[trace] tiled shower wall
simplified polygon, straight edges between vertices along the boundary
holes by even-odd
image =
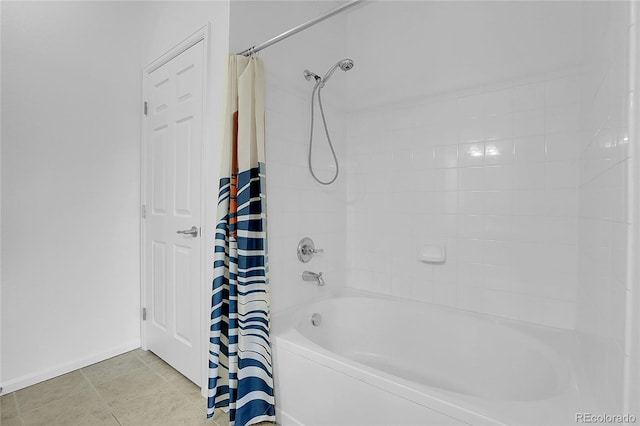
[[[574,328],[577,275],[578,148],[580,144],[580,72],[569,70],[561,73],[511,82],[357,111],[348,117],[348,141],[349,175],[347,193],[347,284],[352,287],[534,323],[566,328]],[[429,244],[446,245],[447,258],[444,264],[426,264],[418,260],[419,249]]]
[[[586,364],[598,401],[603,401],[610,412],[622,412],[625,381],[632,378],[624,369],[625,358],[632,356],[630,348],[625,347],[626,339],[632,335],[625,336],[627,303],[632,284],[627,273],[630,258],[629,245],[633,219],[629,196],[632,183],[633,151],[630,146],[629,118],[631,77],[629,73],[629,48],[630,32],[635,30],[630,23],[629,2],[595,2],[585,4],[584,13],[586,70],[583,88],[584,136],[580,145],[579,192],[580,197],[579,216],[579,237],[578,276],[580,284],[577,295],[577,324]],[[638,381],[637,377],[633,382],[637,410]]]
[[[273,73],[268,73],[266,92],[266,135],[268,218],[270,275],[272,307],[275,312],[309,301],[344,286],[345,250],[345,195],[346,175],[342,174],[335,183],[329,186],[322,186],[313,180],[307,167],[309,128],[309,106],[312,84],[299,90]],[[314,136],[314,169],[319,177],[326,181],[333,176],[333,161],[327,148],[322,128],[316,125]],[[347,157],[344,145],[345,123],[343,114],[339,114],[330,103],[325,102],[325,110],[338,158],[343,160]],[[297,259],[296,248],[300,239],[306,236],[312,237],[317,248],[324,249],[324,253],[316,256],[308,263],[303,264]],[[306,270],[323,273],[326,283],[325,288],[301,280],[301,273]]]

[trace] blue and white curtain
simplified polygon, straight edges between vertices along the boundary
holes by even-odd
[[[261,59],[234,55],[229,60],[227,95],[223,154],[218,207],[210,329],[208,417],[212,417],[215,409],[229,410],[231,425],[243,426],[263,422],[275,422],[275,407],[270,336],[270,310],[268,280],[266,222],[264,128],[264,68]]]

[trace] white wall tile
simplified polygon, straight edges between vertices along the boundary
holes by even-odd
[[[485,233],[484,238],[488,240],[509,240],[513,238],[513,217],[509,215],[485,215]]]
[[[511,191],[484,191],[485,203],[485,214],[492,215],[512,215],[512,206],[513,196]]]
[[[513,181],[513,189],[541,189],[545,187],[545,167],[544,163],[525,163],[513,168],[513,173],[512,177]]]
[[[485,122],[484,117],[465,117],[467,118],[462,118],[459,124],[458,141],[461,143],[467,143],[474,142],[483,141],[485,136],[484,133],[484,126]]]
[[[545,102],[546,106],[551,106],[568,104],[580,102],[580,92],[581,82],[580,78],[576,78],[575,76],[569,76],[563,78],[547,81],[545,87]]]
[[[361,124],[381,120],[384,115],[374,108],[369,119],[366,110],[355,115],[360,124],[347,127],[372,134],[368,140],[358,138],[348,141],[364,147],[349,147],[351,167],[358,169],[348,177],[361,183],[348,186],[348,199],[353,199],[354,213],[348,233],[349,260],[355,247],[368,247],[367,264],[358,264],[354,276],[367,269],[375,271],[360,288],[401,296],[409,290],[413,299],[530,322],[572,328],[571,312],[562,318],[549,300],[574,303],[577,282],[575,267],[577,263],[578,155],[582,135],[574,125],[581,112],[569,74],[548,83],[543,79],[527,84],[504,84],[501,89],[484,91],[481,86],[460,95],[448,94],[446,100],[428,99],[396,104],[388,107],[386,124],[376,123],[377,135]],[[449,257],[445,265],[428,265],[400,256],[393,258],[394,270],[408,270],[395,275],[388,269],[377,271],[389,261],[379,229],[381,223],[395,223],[392,244],[414,250],[430,241],[444,241],[449,249]],[[407,213],[398,213],[396,205],[405,205]],[[540,258],[548,259],[544,267],[540,268]],[[554,86],[563,93],[553,94]],[[370,235],[351,235],[356,232]]]
[[[513,138],[544,134],[545,130],[545,113],[544,109],[538,109],[534,110],[530,110],[513,113]]]
[[[545,160],[545,140],[544,135],[539,135],[525,138],[518,138],[514,140],[515,152],[514,161],[518,163],[531,162],[540,162]]]
[[[551,189],[566,188],[576,188],[578,184],[578,161],[564,161],[562,162],[548,162],[545,166],[545,170],[546,186]]]
[[[547,194],[545,190],[521,190],[513,192],[513,214],[518,215],[537,215],[539,216],[546,215],[548,211],[548,207],[546,203],[547,198]]]
[[[429,170],[434,168],[434,160],[435,162],[434,153],[434,147],[421,147],[413,150],[413,168],[416,170]]]
[[[579,104],[568,104],[570,105],[555,106],[547,108],[545,114],[545,129],[547,133],[566,132],[573,132],[580,129],[580,108]]]
[[[485,167],[484,184],[484,188],[488,190],[504,190],[512,188],[514,171],[511,165],[498,165],[494,166],[489,166]]]
[[[458,145],[458,163],[460,167],[480,166],[484,164],[485,150],[485,146],[484,142],[477,142],[473,143],[466,143]]]
[[[453,168],[457,167],[458,159],[458,148],[454,144],[449,146],[437,146],[433,148],[434,154],[433,168]]]
[[[460,239],[459,241],[460,243],[458,249],[458,256],[460,261],[468,262],[475,265],[480,265],[480,270],[482,263],[482,247],[483,239]],[[480,286],[480,283],[476,284]]]
[[[484,182],[484,167],[469,167],[467,168],[462,168],[458,169],[459,181],[459,185],[458,189],[462,191],[466,191],[481,190],[485,189]]]
[[[481,191],[458,191],[459,211],[460,213],[466,215],[481,215],[485,213],[485,192]]]
[[[485,217],[482,215],[464,215],[459,217],[459,237],[466,239],[484,239],[484,225]]]
[[[578,149],[580,145],[580,138],[587,137],[580,133],[561,133],[559,134],[547,135],[545,139],[546,145],[546,160],[551,161],[574,160],[578,159]]]
[[[534,83],[515,87],[513,91],[513,100],[514,110],[517,111],[529,110],[543,108],[545,104],[545,85],[543,81],[539,83]]]
[[[498,140],[511,138],[513,134],[513,116],[510,114],[505,114],[495,115],[491,114],[486,116],[485,121],[485,130],[484,132],[485,140]]]
[[[510,140],[490,140],[485,143],[485,154],[484,161],[485,165],[492,165],[511,164],[514,160],[514,143]]]

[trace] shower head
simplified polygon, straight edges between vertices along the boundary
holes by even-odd
[[[325,83],[329,80],[335,71],[339,67],[343,71],[348,71],[354,67],[354,61],[350,59],[343,59],[332,66],[319,83],[320,87],[323,87]]]
[[[338,63],[341,70],[345,71],[349,71],[354,65],[354,61],[350,59],[344,59]]]

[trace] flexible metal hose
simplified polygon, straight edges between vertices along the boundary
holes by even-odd
[[[339,172],[339,166],[337,157],[330,137],[321,99],[321,90],[324,85],[322,80],[318,80],[315,85],[312,93],[311,102],[311,114],[309,147],[308,160],[308,166],[311,174],[317,182],[323,185],[330,185],[337,179]],[[334,177],[330,180],[325,182],[319,179],[314,173],[312,165],[312,150],[313,140],[314,118],[314,98],[317,90],[318,101],[325,132],[330,149],[333,156],[336,167],[336,171]]]

